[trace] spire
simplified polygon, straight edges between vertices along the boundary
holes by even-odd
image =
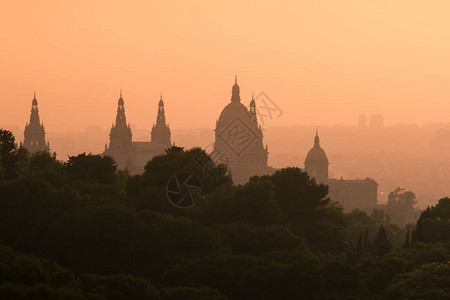
[[[171,146],[171,137],[169,125],[166,121],[165,114],[164,106],[164,102],[162,97],[162,93],[161,91],[160,100],[158,106],[158,111],[156,121],[153,126],[151,132],[151,142],[169,147]]]
[[[37,105],[38,105],[36,97],[36,93],[34,90],[34,95],[32,101],[32,109],[35,108],[37,109]]]
[[[33,95],[31,111],[30,117],[30,121],[26,123],[24,134],[24,139],[23,146],[31,152],[40,151],[49,151],[49,144],[45,140],[45,130],[43,124],[40,120],[39,112],[38,107],[38,103],[36,97],[36,92],[34,91]]]
[[[159,106],[158,104],[160,110],[160,107],[164,107],[164,102],[162,97],[162,93],[161,91],[160,97]]]
[[[38,103],[36,97],[36,93],[34,90],[34,96],[33,96],[31,113],[30,118],[30,124],[35,123],[38,125],[40,125],[40,120],[38,108]]]
[[[124,101],[122,97],[122,89],[120,89],[120,97],[118,101],[118,105],[116,119],[116,126],[118,125],[125,126],[126,128],[127,121],[126,123],[126,118],[124,106]]]
[[[162,93],[161,91],[160,100],[158,106],[158,111],[156,123],[157,127],[159,125],[166,125],[165,113],[164,108],[164,102],[162,98]]]
[[[318,128],[316,128],[316,135],[314,141],[314,145],[315,147],[319,147],[320,146],[319,143],[320,142],[319,139],[318,132]]]
[[[124,105],[124,101],[122,95],[122,89],[120,89],[120,96],[118,101],[118,105],[123,107]]]
[[[257,122],[257,117],[256,106],[254,98],[254,95],[252,91],[252,99],[250,103],[250,114],[252,119],[256,124]]]
[[[105,146],[105,151],[125,151],[125,149],[130,149],[132,146],[132,132],[129,123],[127,124],[126,116],[125,111],[122,89],[120,89],[120,96],[118,102],[116,118],[115,123],[113,123],[111,129],[110,134],[110,138],[109,147]]]
[[[235,83],[237,86],[237,75],[235,75]]]
[[[158,114],[160,109],[161,111],[161,107],[164,113],[164,102],[162,97],[162,93],[161,91],[160,98],[160,99],[158,107]]]

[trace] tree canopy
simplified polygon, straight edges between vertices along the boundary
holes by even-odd
[[[69,157],[67,162],[60,162],[54,153],[40,152],[30,154],[25,149],[18,149],[11,134],[2,130],[1,161],[4,175],[0,181],[0,298],[11,299],[286,299],[368,299],[445,298],[448,294],[448,263],[450,259],[450,198],[445,198],[423,212],[416,224],[401,226],[394,224],[395,215],[379,208],[370,213],[357,210],[344,214],[342,207],[328,198],[328,187],[317,183],[299,168],[287,167],[270,175],[253,177],[245,184],[235,187],[225,166],[216,164],[201,148],[185,149],[171,147],[164,155],[157,156],[147,163],[143,175],[131,175],[125,170],[119,170],[111,157],[84,153]],[[199,178],[202,196],[196,205],[188,209],[179,209],[169,203],[167,189],[168,181],[182,171]],[[391,207],[400,203],[413,208],[415,199],[411,193],[398,189],[390,194]],[[5,157],[12,159],[4,167]]]

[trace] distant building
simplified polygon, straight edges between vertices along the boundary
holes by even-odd
[[[309,151],[305,161],[305,170],[311,177],[315,178],[317,183],[326,184],[329,186],[329,196],[331,200],[338,202],[342,205],[345,211],[350,211],[356,208],[363,210],[371,210],[377,206],[377,190],[378,184],[373,179],[367,178],[363,180],[349,180],[328,178],[328,168],[329,162],[325,152],[320,146],[318,133],[316,130],[316,134],[313,148]]]
[[[377,205],[377,192],[378,184],[371,178],[351,180],[346,180],[342,179],[329,179],[328,183],[329,189],[329,196],[331,200],[339,202],[343,207],[346,212],[350,211],[356,208],[365,211],[372,211]]]
[[[364,128],[367,126],[367,119],[366,115],[362,114],[361,114],[358,119],[358,126]]]
[[[222,111],[219,118],[216,123],[214,149],[210,156],[218,163],[223,163],[228,165],[231,171],[234,184],[242,184],[248,181],[251,176],[268,174],[268,168],[267,164],[268,154],[268,148],[263,146],[263,135],[261,127],[258,124],[255,100],[252,98],[249,109],[241,103],[240,94],[240,90],[235,77],[235,83],[232,88],[232,94],[231,101]]]
[[[316,135],[314,141],[314,146],[309,151],[305,160],[305,170],[310,176],[315,178],[317,183],[327,184],[328,180],[328,170],[329,162],[325,152],[320,146],[320,142],[317,130],[316,131]]]
[[[109,146],[105,144],[105,150],[104,155],[112,156],[118,164],[119,169],[128,169],[131,174],[138,174],[142,173],[147,162],[157,155],[164,154],[166,148],[171,147],[171,132],[165,118],[164,103],[162,97],[159,102],[156,122],[151,131],[151,142],[140,142],[132,141],[132,133],[130,124],[127,124],[124,105],[124,101],[121,93],[118,102],[118,106],[116,120],[111,129]]]
[[[32,105],[30,119],[29,123],[27,122],[25,127],[24,134],[24,140],[22,146],[32,153],[39,151],[50,151],[49,143],[45,139],[45,131],[43,123],[40,120],[38,108],[38,104],[35,93],[32,101]]]
[[[384,125],[384,119],[383,115],[379,114],[371,114],[369,120],[369,126],[375,128],[382,128]]]

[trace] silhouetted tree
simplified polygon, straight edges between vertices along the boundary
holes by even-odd
[[[450,242],[450,198],[445,198],[439,199],[439,201],[435,206],[429,207],[423,212],[417,222],[417,225],[414,236],[414,241],[425,242]]]
[[[182,147],[181,147],[173,145],[174,146],[165,149],[165,153],[167,154],[171,152],[173,152],[178,153],[186,151],[184,149],[186,148]]]
[[[363,249],[362,234],[361,232],[358,238],[357,244],[357,248],[356,249],[358,253],[362,253]]]
[[[375,252],[378,257],[382,257],[389,253],[391,251],[392,247],[390,240],[388,240],[384,226],[381,226],[374,241],[374,248]]]
[[[410,246],[410,229],[408,228],[407,230],[406,237],[403,247],[405,248],[409,248]]]
[[[410,191],[405,191],[405,188],[398,188],[396,189],[388,195],[388,202],[384,207],[385,213],[390,215],[391,222],[400,226],[404,226],[409,223],[412,223],[416,221],[418,215],[418,211],[415,206],[417,203],[416,197],[414,193]]]
[[[314,180],[310,178],[306,172],[302,172],[299,168],[286,168],[276,172],[269,177],[275,188],[275,192],[274,197],[287,218],[286,222],[296,230],[303,233],[306,237],[311,246],[324,251],[336,251],[345,247],[344,227],[346,220],[342,211],[342,207],[332,201],[327,197],[328,191],[328,186],[316,184]]]
[[[6,179],[16,178],[18,174],[17,164],[18,162],[17,148],[15,142],[15,138],[11,131],[4,130],[0,129],[0,149],[1,165]]]
[[[415,270],[410,272],[398,274],[387,287],[386,292],[386,298],[391,299],[449,299],[450,293],[450,263],[432,263],[421,266]]]
[[[117,170],[117,164],[111,156],[106,156],[96,155],[83,153],[76,156],[70,156],[68,161],[65,165],[65,170],[72,180],[78,180],[95,183],[106,184],[110,184],[114,183],[115,179],[115,173]]]

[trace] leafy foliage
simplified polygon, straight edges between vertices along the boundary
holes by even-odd
[[[328,186],[318,184],[299,168],[285,168],[269,176],[254,176],[245,185],[233,186],[230,175],[220,169],[202,149],[168,148],[165,155],[157,156],[147,164],[143,174],[131,176],[127,171],[117,170],[117,165],[111,157],[83,153],[72,157],[65,163],[58,161],[55,154],[44,152],[29,154],[25,149],[17,149],[12,134],[0,130],[2,178],[0,182],[0,244],[8,247],[0,247],[0,298],[9,299],[302,299],[415,298],[448,298],[448,263],[450,259],[449,198],[444,198],[421,214],[416,226],[400,227],[390,222],[398,217],[392,211],[376,209],[370,215],[357,209],[345,215],[341,207],[327,198]],[[200,179],[204,195],[198,205],[188,210],[179,210],[168,203],[165,188],[168,180],[179,172],[190,172]],[[415,200],[412,194],[401,189],[391,193],[391,207],[401,204],[412,208]],[[422,283],[413,287],[415,281]]]
[[[450,198],[442,198],[435,206],[429,207],[424,211],[417,222],[417,227],[414,236],[414,241],[429,242],[450,242]]]

